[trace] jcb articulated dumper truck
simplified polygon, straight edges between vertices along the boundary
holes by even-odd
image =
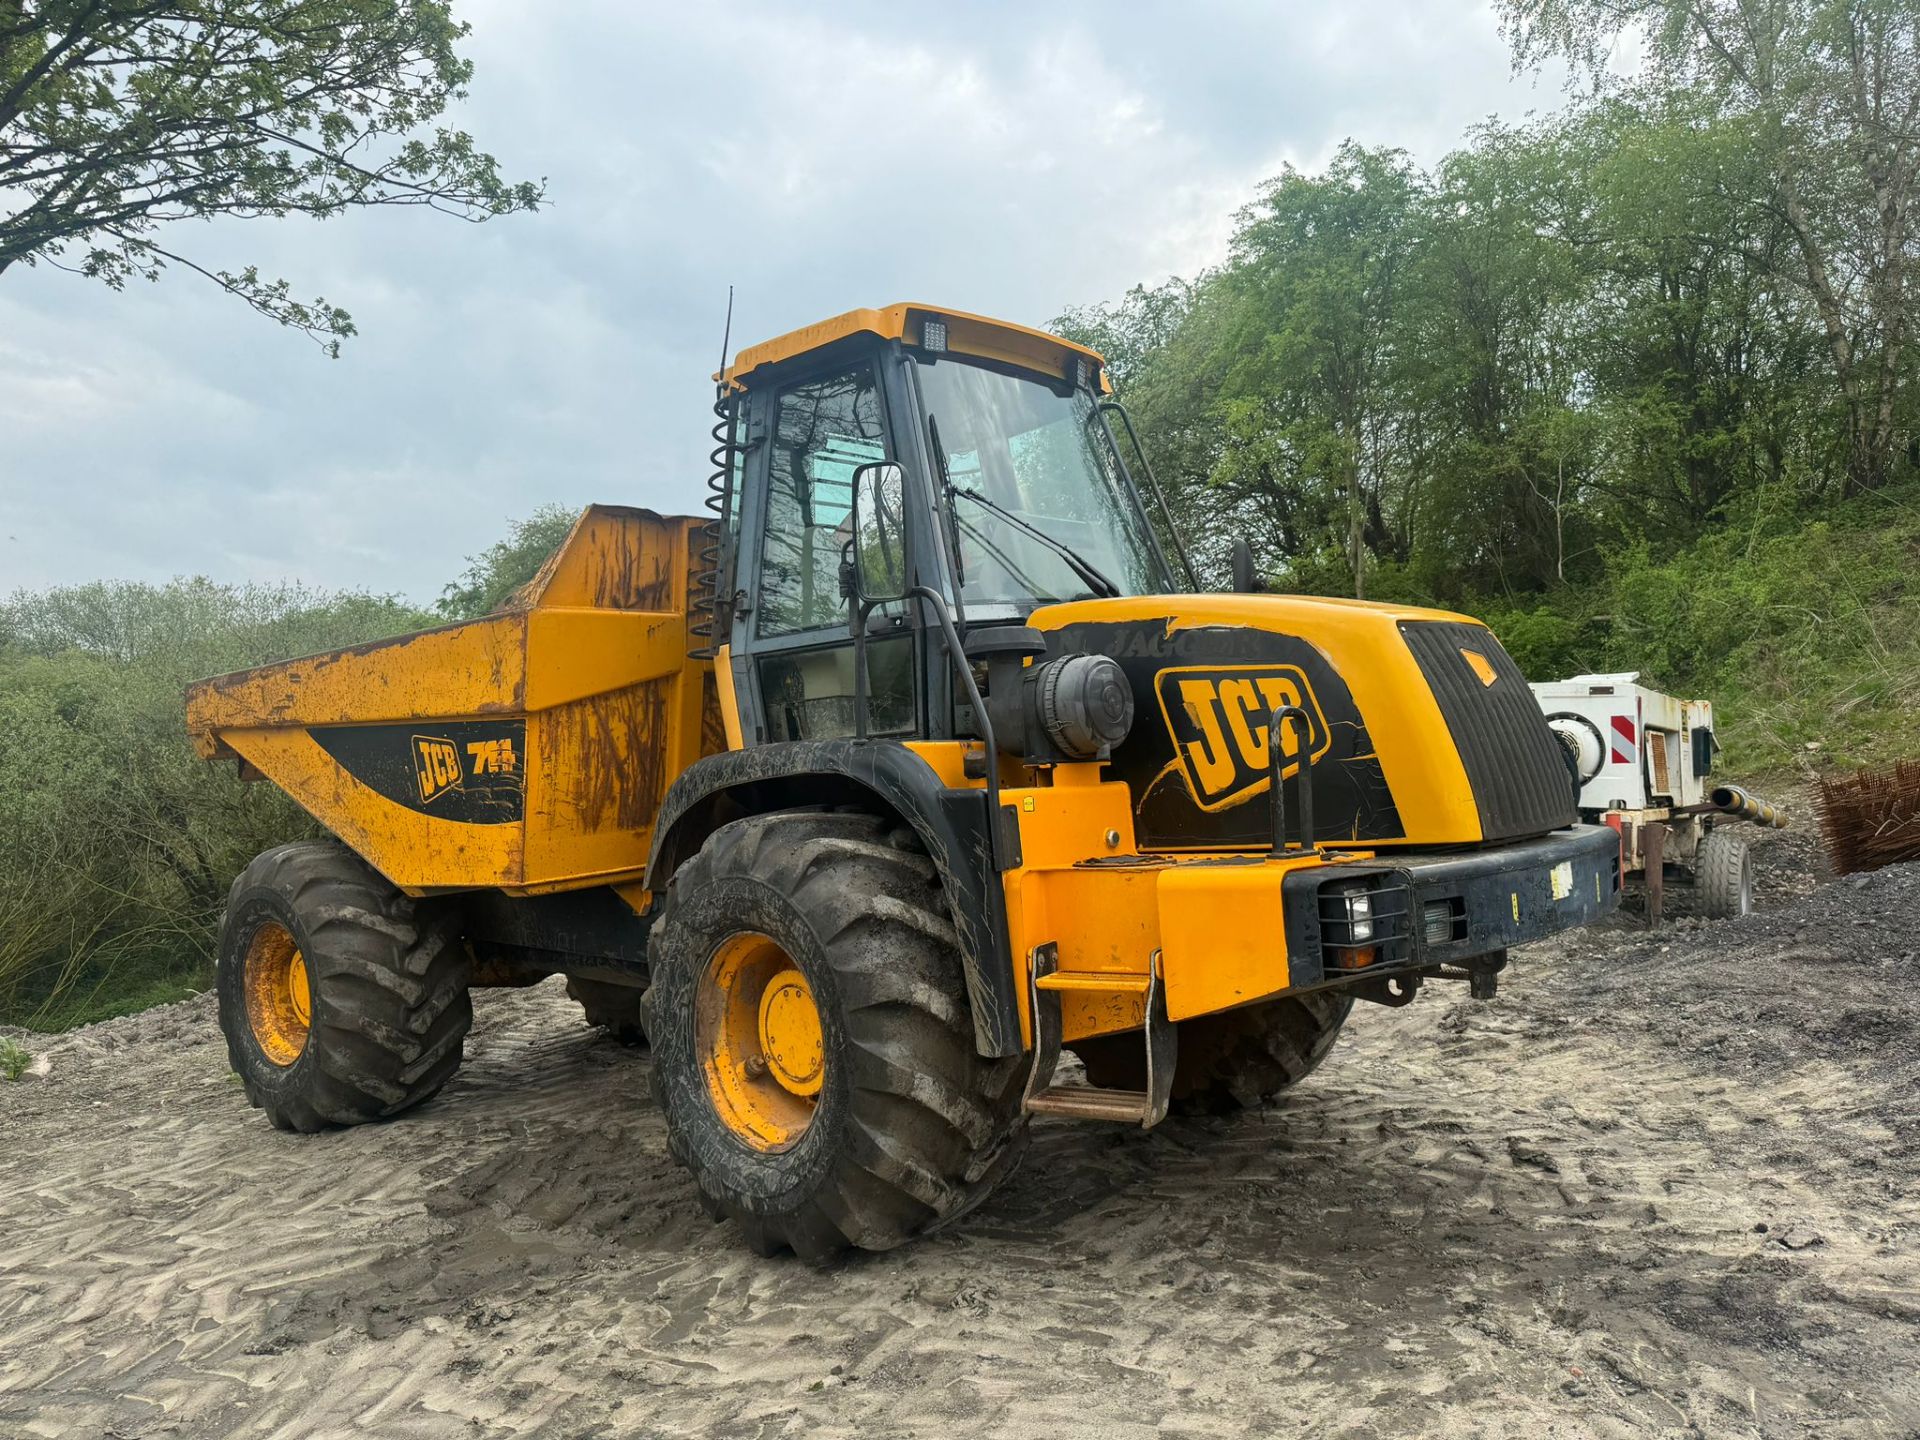
[[[473,988],[563,975],[591,1021],[646,1041],[671,1151],[754,1246],[820,1260],[846,1247],[889,1248],[965,1212],[1007,1176],[1032,1114],[1155,1125],[1175,1106],[1218,1110],[1272,1096],[1323,1060],[1356,999],[1398,1006],[1435,978],[1491,995],[1508,947],[1593,919],[1618,903],[1618,838],[1576,822],[1570,773],[1522,675],[1484,626],[1458,615],[1335,600],[1198,590],[1173,530],[1157,534],[1125,456],[1151,481],[1096,353],[1050,335],[930,306],[858,310],[740,353],[720,377],[710,519],[594,506],[529,587],[487,618],[201,682],[188,695],[190,729],[201,752],[284,788],[338,838],[263,853],[233,885],[218,964],[222,1022],[248,1096],[279,1128],[304,1131],[391,1116],[434,1095],[459,1063]],[[1077,1054],[1089,1084],[1059,1083],[1061,1049]]]

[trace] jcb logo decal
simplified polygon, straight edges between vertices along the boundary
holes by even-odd
[[[471,769],[464,771],[458,750],[453,742],[443,738],[414,735],[413,752],[419,800],[423,805],[461,786],[468,773],[475,778],[486,776],[513,776],[517,769],[517,758],[512,738],[505,737],[469,742],[465,747]]]
[[[463,774],[458,752],[451,741],[439,738],[415,735],[413,739],[414,761],[420,802],[425,803],[435,799],[460,785]]]
[[[1283,705],[1300,706],[1310,719],[1310,753],[1316,761],[1331,747],[1328,727],[1303,671],[1293,665],[1232,667],[1190,667],[1162,670],[1156,678],[1156,689],[1177,759],[1199,808],[1210,811],[1226,808],[1269,788],[1269,722],[1273,711]],[[1298,733],[1289,726],[1283,736],[1283,752],[1289,757],[1286,774],[1298,768]]]

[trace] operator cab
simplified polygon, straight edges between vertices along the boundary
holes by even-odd
[[[1108,420],[1118,412],[1099,354],[1055,336],[953,311],[903,304],[853,312],[743,351],[720,377],[714,500],[725,526],[703,582],[710,653],[730,672],[745,743],[871,737],[946,739],[969,732],[957,710],[952,666],[918,602],[891,601],[872,608],[858,648],[852,631],[857,610],[843,568],[854,542],[855,474],[883,462],[894,504],[863,506],[861,546],[884,552],[905,589],[922,585],[942,597],[960,635],[985,626],[1018,626],[1040,607],[1066,601],[1180,591]],[[856,682],[856,650],[865,652],[865,684]]]

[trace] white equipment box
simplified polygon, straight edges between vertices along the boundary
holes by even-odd
[[[1690,909],[1714,919],[1742,915],[1752,909],[1752,870],[1747,846],[1727,822],[1749,819],[1765,825],[1784,825],[1785,817],[1773,806],[1731,785],[1713,786],[1708,779],[1717,747],[1711,702],[1680,699],[1638,684],[1638,672],[1579,676],[1530,686],[1550,727],[1565,747],[1582,820],[1609,825],[1620,833],[1623,871],[1644,878],[1650,923],[1657,923],[1668,886],[1679,885]]]
[[[1638,684],[1638,671],[1585,676],[1531,686],[1550,725],[1575,757],[1582,811],[1639,810],[1706,803],[1707,780],[1716,746],[1711,702],[1682,700]]]

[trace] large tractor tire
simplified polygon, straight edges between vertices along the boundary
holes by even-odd
[[[232,1066],[251,1102],[282,1130],[311,1132],[388,1117],[418,1105],[436,1093],[457,1069],[472,1015],[468,986],[468,958],[451,915],[415,903],[340,844],[322,841],[287,844],[259,855],[237,878],[230,893],[217,964],[219,1014]]]
[[[1321,991],[1178,1022],[1171,1108],[1176,1115],[1223,1114],[1262,1103],[1312,1073],[1329,1053],[1353,1005],[1352,997],[1335,992]],[[1144,1043],[1136,1032],[1079,1039],[1070,1046],[1081,1060],[1091,1084],[1104,1088],[1142,1091],[1146,1085]]]
[[[642,1009],[644,987],[573,977],[569,977],[565,985],[568,996],[582,1006],[587,1026],[605,1028],[624,1045],[641,1045],[645,1040]]]
[[[1015,1166],[1024,1140],[1022,1058],[987,1059],[977,1055],[957,935],[933,865],[910,832],[865,814],[795,811],[745,819],[721,827],[672,879],[650,943],[651,985],[643,1008],[653,1056],[652,1083],[674,1158],[692,1173],[709,1213],[736,1221],[749,1244],[764,1256],[787,1246],[815,1265],[848,1247],[888,1250],[977,1206]]]
[[[1710,919],[1730,919],[1750,914],[1753,908],[1753,880],[1751,855],[1745,839],[1716,827],[1702,839],[1695,857],[1691,905],[1692,912]]]

